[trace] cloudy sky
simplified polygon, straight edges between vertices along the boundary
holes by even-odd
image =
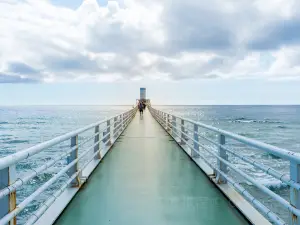
[[[20,0],[0,0],[0,105],[39,104],[130,104],[138,97],[139,87],[144,86],[153,102],[159,104],[300,104],[300,8],[300,1],[295,0],[130,0],[107,1],[103,0]]]

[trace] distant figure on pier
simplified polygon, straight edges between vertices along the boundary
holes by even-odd
[[[143,116],[143,111],[144,107],[142,102],[140,100],[138,104],[138,108],[141,116],[142,114]]]

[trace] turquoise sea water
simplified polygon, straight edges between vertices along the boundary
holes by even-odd
[[[285,148],[292,151],[300,152],[300,141],[299,137],[300,125],[300,106],[156,106],[161,110],[172,113],[224,129],[241,135],[259,140],[276,146]],[[0,157],[4,156],[34,145],[41,142],[105,118],[125,111],[133,106],[26,106],[16,107],[0,107]],[[272,166],[283,173],[288,173],[289,169],[289,163],[271,155],[248,148],[240,144],[228,141],[228,143],[233,149],[266,165]],[[64,150],[68,148],[70,142],[66,142],[46,150],[27,161],[23,161],[17,165],[17,171],[19,175],[28,172],[32,169],[36,168],[56,156]],[[249,173],[260,182],[273,190],[288,200],[288,188],[281,183],[250,166],[242,162],[238,158],[231,157],[230,159],[240,168]],[[28,184],[18,190],[17,201],[20,202],[55,174],[66,164],[66,160],[61,160],[52,168],[34,179]],[[64,177],[52,186],[18,216],[19,222],[23,223],[27,217],[29,215],[62,184]],[[278,213],[283,218],[287,218],[287,212],[277,205],[269,204],[271,200],[263,195],[251,185],[237,176],[241,183],[248,188],[250,192]],[[209,138],[217,138],[214,134],[204,132]],[[82,138],[88,137],[91,133],[87,133]]]

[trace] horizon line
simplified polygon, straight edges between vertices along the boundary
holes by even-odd
[[[282,103],[280,104],[151,104],[154,106],[300,106],[300,103],[292,104],[286,104]],[[134,103],[132,104],[30,104],[22,105],[24,104],[16,105],[18,104],[12,105],[1,105],[0,103],[0,107],[15,106],[130,106],[135,105]]]

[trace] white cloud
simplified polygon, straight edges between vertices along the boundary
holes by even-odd
[[[300,42],[300,18],[296,15],[300,5],[296,0],[284,1],[280,0],[272,1],[268,0],[252,1],[245,0],[235,1],[212,0],[208,2],[203,0],[196,1],[192,0],[139,0],[109,1],[106,6],[99,6],[95,0],[85,0],[81,6],[75,10],[52,5],[49,1],[33,0],[15,1],[11,0],[7,1],[1,0],[0,8],[0,82],[58,82],[62,81],[73,82],[85,81],[108,82],[125,79],[138,80],[145,78],[168,80],[192,79],[235,78],[244,78],[259,77],[263,79],[270,78],[299,77],[300,63],[298,51]]]

